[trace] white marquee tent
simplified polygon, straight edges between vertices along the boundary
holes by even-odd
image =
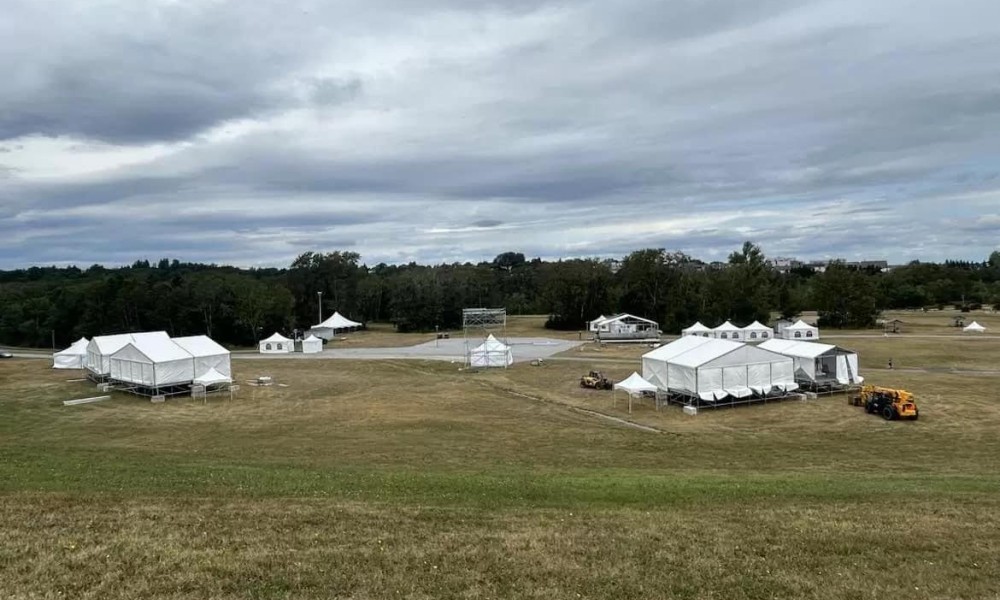
[[[713,329],[714,336],[718,339],[729,339],[739,341],[742,337],[742,329],[734,325],[728,320]]]
[[[310,333],[320,338],[328,340],[332,339],[337,331],[352,330],[360,327],[364,324],[349,319],[343,316],[339,312],[335,312],[332,316],[317,325],[312,326]]]
[[[87,355],[85,365],[88,370],[97,376],[107,376],[111,371],[110,356],[128,344],[140,340],[157,340],[162,341],[169,340],[167,333],[163,331],[147,332],[120,334],[104,336],[95,336],[89,343],[87,347]]]
[[[811,340],[819,339],[819,331],[817,327],[808,324],[799,319],[797,322],[784,328],[781,332],[781,338],[791,340],[800,340],[804,339]]]
[[[774,338],[774,333],[773,329],[760,323],[761,322],[755,320],[754,322],[742,329],[744,341],[755,342]]]
[[[507,367],[513,363],[513,357],[512,352],[509,346],[498,340],[491,333],[486,340],[480,345],[469,352],[469,364],[473,367]]]
[[[695,324],[682,330],[682,336],[688,336],[713,337],[713,330],[700,322],[696,322]]]
[[[197,377],[213,369],[227,377],[231,377],[231,356],[229,351],[207,336],[201,335],[173,338],[174,342],[192,356],[194,363],[194,372]]]
[[[645,380],[638,373],[633,372],[629,377],[622,381],[613,385],[613,402],[614,400],[614,395],[617,390],[622,390],[629,394],[628,410],[630,414],[632,411],[632,397],[640,395],[645,392],[655,392],[658,390],[657,386]]]
[[[964,327],[963,330],[965,332],[969,332],[982,333],[986,331],[986,328],[974,321],[972,323]]]
[[[314,335],[310,335],[302,341],[302,352],[307,354],[314,353],[320,353],[323,349],[323,343],[322,339],[317,337]]]
[[[157,388],[191,383],[195,377],[195,362],[192,355],[168,337],[164,339],[157,337],[142,337],[127,344],[110,356],[110,376],[112,380],[133,384],[148,388]]]
[[[294,343],[293,340],[289,339],[276,332],[271,336],[259,342],[259,353],[281,354],[293,352]]]
[[[859,361],[856,353],[828,344],[790,340],[772,340],[763,343],[758,347],[792,358],[795,366],[795,377],[797,381],[812,382],[825,379],[834,379],[842,385],[861,383],[865,380],[859,373]]]
[[[84,336],[67,348],[53,354],[53,368],[60,369],[83,369],[85,366],[89,341]]]
[[[794,378],[794,364],[792,359],[754,346],[727,340],[687,336],[652,351],[642,356],[642,374],[645,379],[660,388],[671,392],[694,396],[707,401],[716,401],[727,397],[744,398],[755,394],[766,394],[776,389],[787,391],[798,388]]]

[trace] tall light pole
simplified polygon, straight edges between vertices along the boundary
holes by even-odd
[[[321,291],[317,291],[318,297],[318,307],[319,319],[318,323],[322,323],[323,322],[322,317],[322,296],[323,292]]]

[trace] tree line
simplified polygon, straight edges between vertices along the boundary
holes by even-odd
[[[393,323],[400,332],[460,328],[462,307],[506,307],[509,314],[548,314],[548,328],[579,329],[600,314],[627,312],[656,320],[665,332],[676,332],[697,320],[711,326],[728,319],[741,326],[756,320],[767,323],[775,313],[790,319],[805,310],[818,310],[821,327],[871,327],[884,309],[1000,304],[1000,252],[995,252],[984,262],[911,263],[885,272],[852,268],[835,261],[820,273],[804,267],[782,274],[771,268],[759,247],[749,241],[730,254],[726,263],[708,263],[675,251],[640,249],[619,260],[581,259],[547,261],[508,251],[487,262],[431,265],[409,264],[367,266],[356,252],[305,252],[284,269],[244,269],[163,259],[156,263],[141,260],[122,268],[35,267],[0,272],[0,344],[32,347],[65,346],[80,337],[143,330],[164,330],[173,335],[206,334],[228,345],[249,345],[272,332],[306,328],[317,322],[321,303],[324,317],[336,310],[355,320]]]

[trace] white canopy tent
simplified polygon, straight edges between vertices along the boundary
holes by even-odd
[[[328,340],[332,339],[337,331],[352,330],[363,326],[363,324],[349,319],[343,316],[339,312],[335,312],[332,316],[317,325],[312,326],[310,333],[320,338]]]
[[[154,332],[145,332],[121,334],[102,336],[95,336],[89,343],[87,347],[87,355],[85,365],[90,372],[98,376],[108,376],[111,371],[111,364],[110,359],[112,355],[121,349],[127,344],[141,340],[148,340],[169,341],[169,337],[165,331],[156,331]]]
[[[739,341],[742,339],[742,329],[732,324],[728,319],[727,321],[713,329],[714,336],[718,339],[729,339]]]
[[[660,388],[672,392],[696,397],[706,401],[717,401],[727,397],[744,398],[754,394],[763,395],[775,390],[789,391],[797,388],[794,378],[794,364],[792,359],[754,346],[728,340],[688,336],[649,352],[642,357],[643,378]]]
[[[314,335],[310,335],[302,341],[302,352],[307,354],[323,352],[323,340]]]
[[[195,377],[195,362],[193,356],[168,337],[164,339],[157,337],[143,337],[128,343],[110,357],[110,379],[149,388],[157,388],[191,383]]]
[[[972,323],[964,327],[962,331],[967,332],[982,333],[986,331],[986,328],[974,321]]]
[[[215,385],[228,384],[233,382],[230,376],[223,374],[213,368],[197,377],[193,381],[193,383],[207,387]]]
[[[173,338],[174,342],[190,354],[194,361],[194,373],[199,376],[213,369],[227,377],[231,377],[231,355],[229,351],[210,338],[204,335],[192,336]]]
[[[53,368],[58,369],[83,369],[86,363],[87,351],[89,341],[84,336],[67,348],[53,354]]]
[[[696,322],[695,324],[682,330],[682,336],[690,336],[713,337],[713,330],[700,322]]]
[[[645,392],[650,392],[654,393],[658,390],[657,386],[645,380],[638,373],[633,372],[629,377],[613,385],[613,402],[615,402],[615,393],[619,390],[625,391],[628,395],[628,411],[631,415],[632,409],[632,397],[640,395]]]
[[[294,341],[276,332],[271,336],[259,342],[259,353],[278,354],[283,354],[292,352],[294,347]]]
[[[859,362],[857,353],[846,350],[833,345],[819,343],[790,340],[770,340],[763,343],[758,347],[792,358],[794,362],[796,381],[814,382],[826,379],[834,379],[842,385],[863,383],[864,379],[859,373]]]
[[[781,338],[789,340],[803,340],[801,339],[812,340],[819,339],[819,328],[808,324],[801,320],[799,320],[781,330]]]
[[[755,320],[754,322],[742,329],[744,341],[753,342],[757,342],[774,338],[774,333],[773,329],[760,323],[761,322]]]
[[[513,362],[511,347],[496,339],[491,333],[486,340],[480,345],[470,351],[468,360],[471,367],[485,368],[494,367],[509,367]]]

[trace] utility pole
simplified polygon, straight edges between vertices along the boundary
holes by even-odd
[[[317,291],[318,297],[318,307],[319,319],[318,323],[322,323],[323,322],[322,315],[322,296],[323,292],[321,291]]]

